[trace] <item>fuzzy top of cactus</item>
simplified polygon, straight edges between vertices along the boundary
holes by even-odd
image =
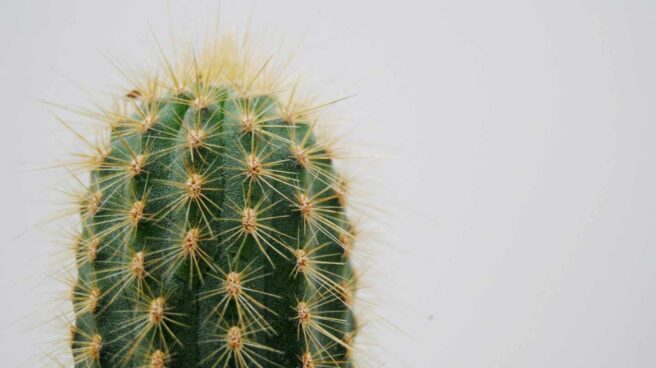
[[[75,246],[77,275],[73,293],[75,319],[70,342],[76,367],[350,367],[354,338],[358,331],[352,305],[358,282],[349,257],[357,233],[346,215],[347,184],[334,168],[334,150],[316,136],[316,110],[326,106],[297,99],[294,85],[287,87],[269,61],[256,62],[250,50],[228,38],[211,42],[204,53],[192,53],[177,66],[164,57],[164,73],[140,79],[116,103],[117,108],[93,116],[106,123],[108,140],[96,145],[79,167],[89,179],[77,202],[82,226]],[[79,135],[86,142],[94,141],[89,137]]]

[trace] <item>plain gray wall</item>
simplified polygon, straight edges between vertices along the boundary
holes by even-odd
[[[306,75],[358,95],[339,107],[353,128],[352,137],[378,158],[360,167],[358,175],[375,184],[366,200],[384,211],[375,211],[380,222],[365,255],[372,264],[363,293],[375,315],[370,326],[369,367],[656,367],[656,174],[656,92],[656,1],[331,1],[317,2],[284,0],[254,3],[224,0],[221,11],[227,28],[244,25],[252,10],[252,28],[288,41],[291,46],[302,40],[296,63]],[[64,156],[77,143],[38,102],[41,98],[69,105],[87,105],[89,94],[74,86],[78,83],[96,94],[115,90],[121,79],[99,49],[121,60],[132,58],[147,66],[144,49],[152,46],[149,23],[157,35],[168,33],[167,6],[159,1],[0,1],[0,167],[0,360],[5,367],[32,367],[28,360],[52,349],[58,326],[41,323],[54,318],[64,296],[48,276],[70,255],[48,226],[35,226],[57,208],[56,193],[63,172],[31,171]],[[172,19],[185,33],[202,32],[212,2],[173,1]]]

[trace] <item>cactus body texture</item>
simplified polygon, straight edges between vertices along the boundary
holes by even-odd
[[[82,229],[76,249],[78,277],[74,289],[75,322],[71,342],[76,367],[300,367],[349,367],[356,326],[351,306],[356,279],[348,255],[355,236],[345,214],[345,187],[336,173],[328,146],[317,142],[309,107],[296,107],[272,92],[259,92],[253,87],[262,74],[262,68],[240,69],[247,60],[229,56],[231,52],[221,51],[208,56],[205,60],[135,89],[124,98],[133,111],[123,114],[108,114],[111,131],[109,145],[97,148],[87,189],[80,203]]]

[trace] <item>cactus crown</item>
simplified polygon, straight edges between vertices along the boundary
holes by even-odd
[[[84,157],[84,167],[90,169],[88,184],[77,202],[82,225],[75,249],[77,274],[73,295],[75,323],[71,330],[71,346],[76,367],[350,367],[354,338],[358,331],[352,309],[356,280],[349,256],[356,234],[345,214],[347,183],[335,172],[333,150],[315,136],[314,111],[321,107],[297,101],[293,88],[282,98],[282,85],[269,72],[268,62],[257,65],[241,46],[227,38],[176,67],[165,61],[166,76],[148,78],[125,94],[119,108],[99,116],[110,126],[107,144],[93,145],[95,154]]]

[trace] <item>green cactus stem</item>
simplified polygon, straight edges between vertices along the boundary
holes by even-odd
[[[357,328],[352,309],[357,280],[349,256],[355,236],[345,210],[346,187],[335,170],[331,148],[317,140],[311,107],[281,97],[263,73],[264,67],[245,67],[250,61],[236,55],[235,49],[224,45],[162,78],[152,78],[122,98],[131,111],[107,113],[104,120],[110,121],[110,144],[97,148],[98,156],[88,160],[90,168],[88,187],[79,205],[82,226],[76,249],[77,278],[73,294],[75,317],[71,345],[76,367],[237,367],[349,367]]]

